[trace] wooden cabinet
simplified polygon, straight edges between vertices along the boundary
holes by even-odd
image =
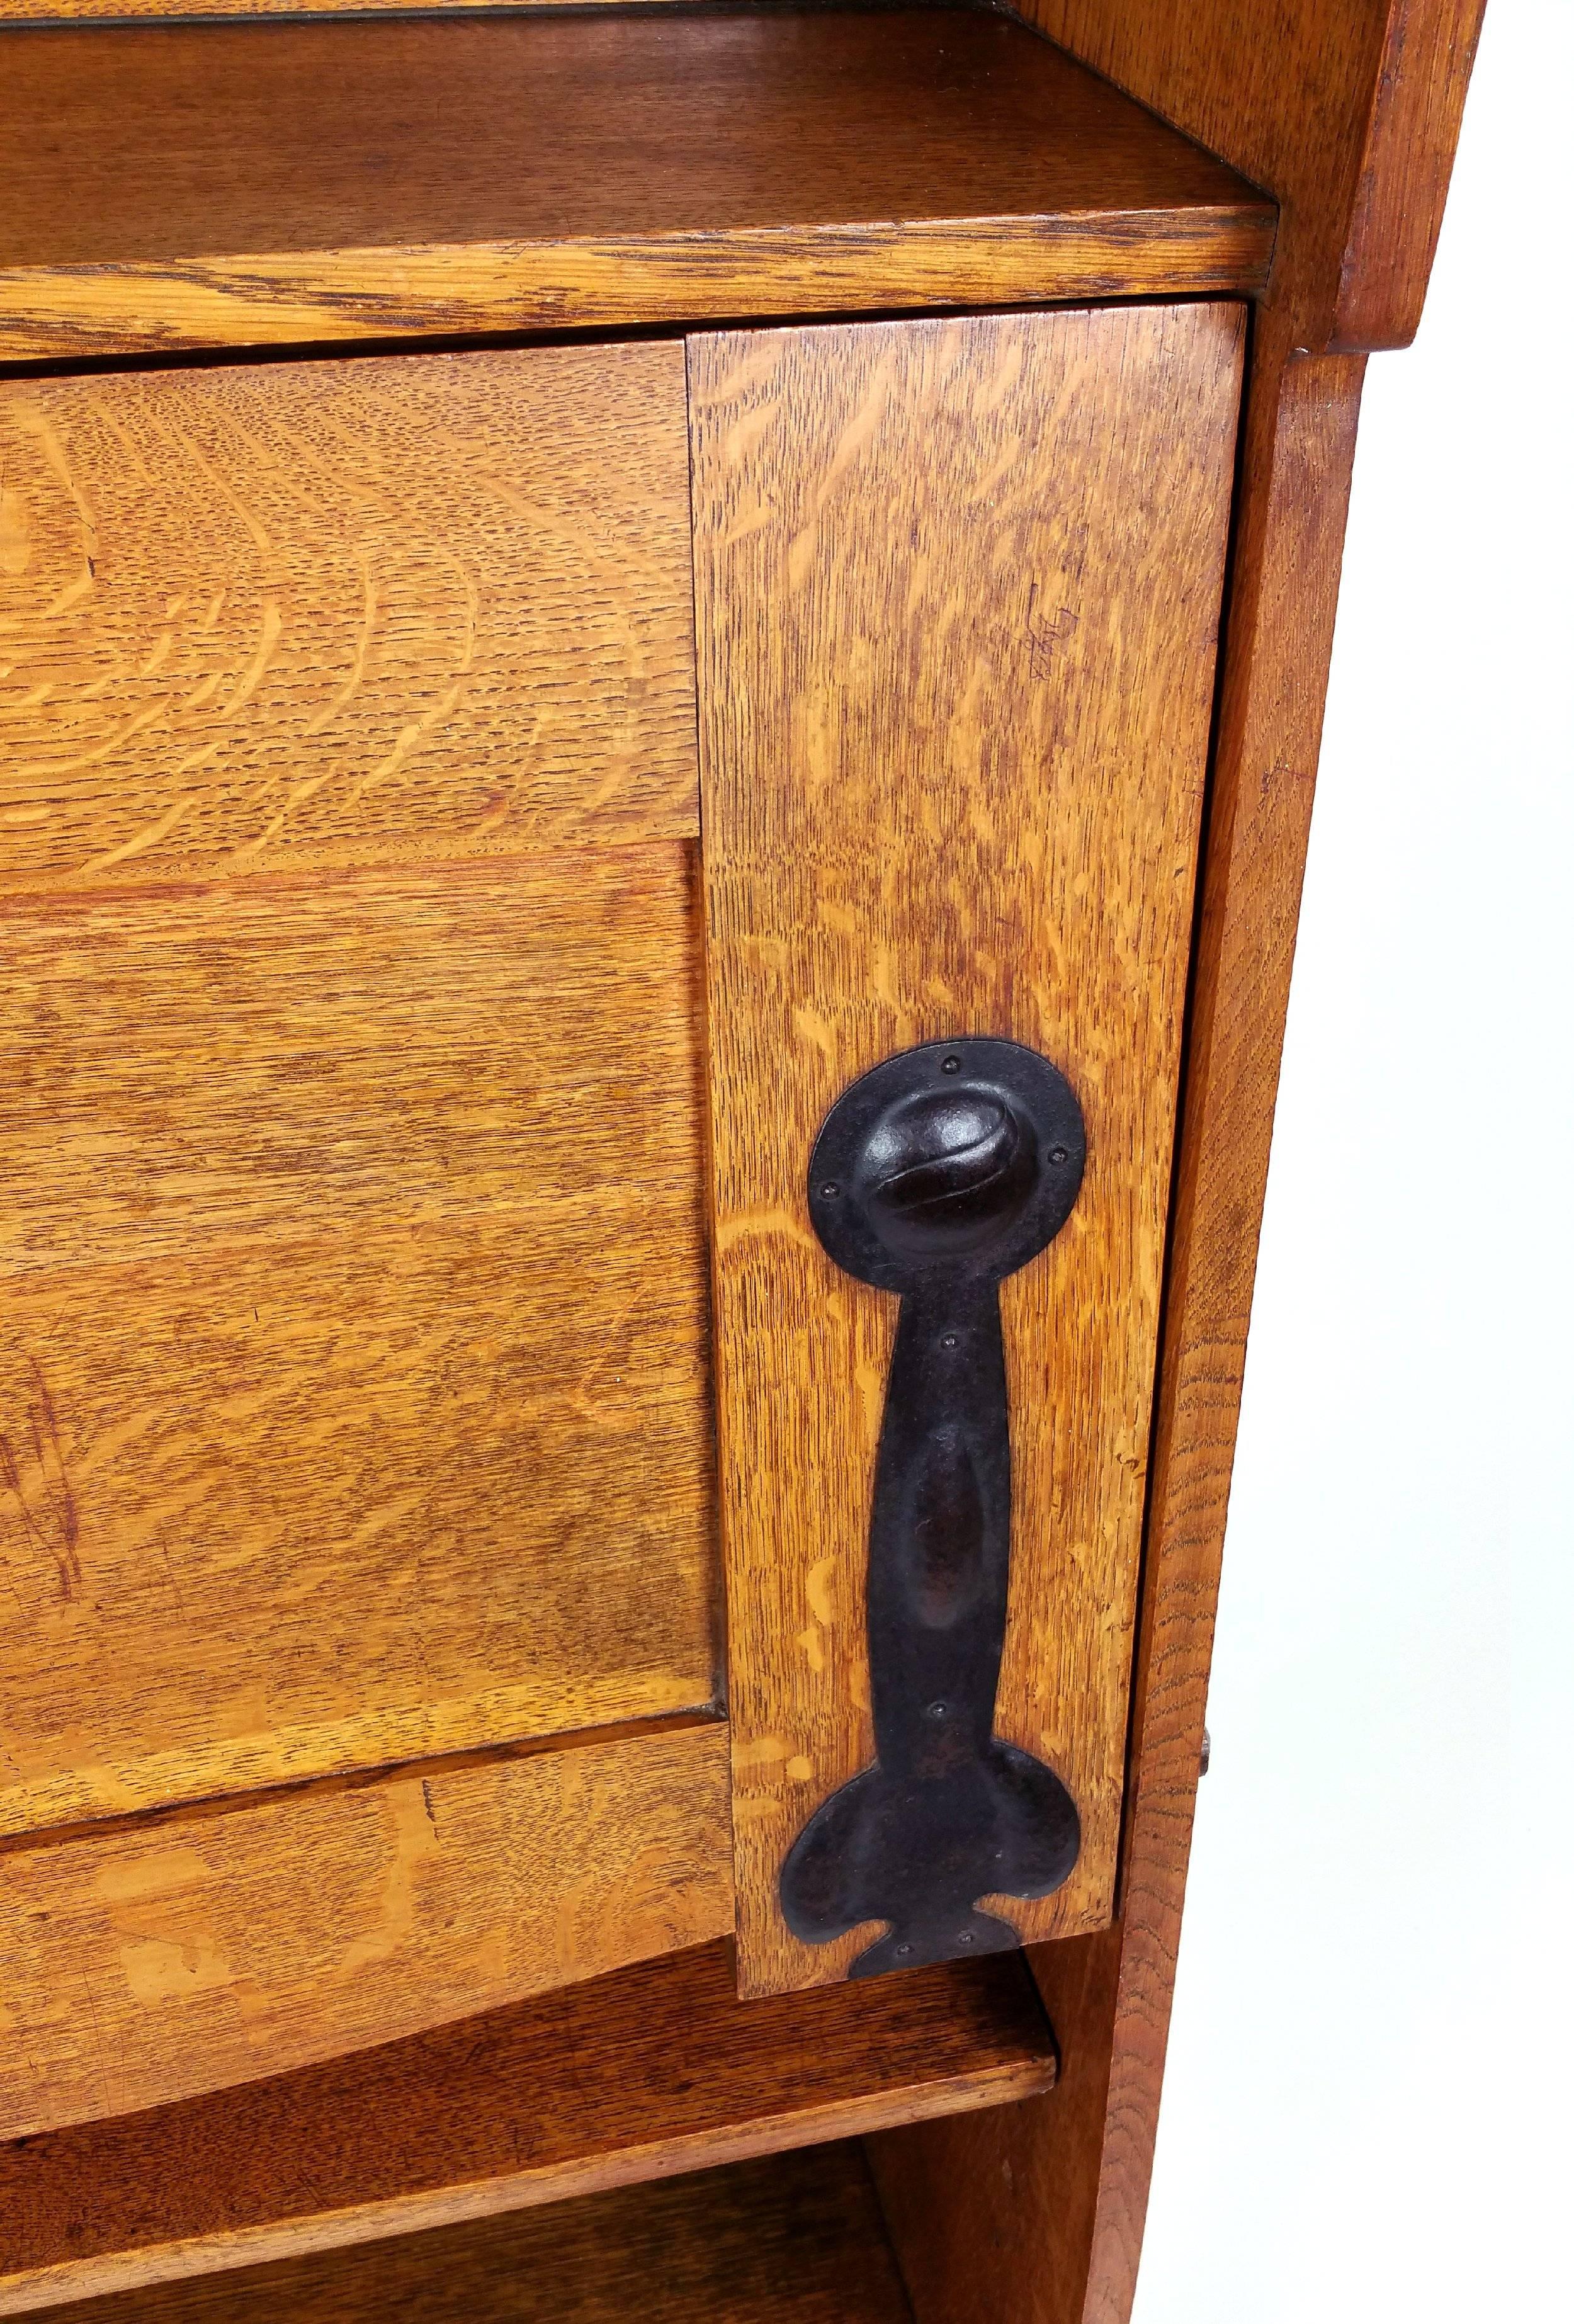
[[[1318,255],[1267,165],[1213,134],[1266,194],[1019,25],[976,14],[815,12],[0,30],[26,129],[0,164],[21,224],[0,254],[0,2194],[15,2218],[0,2313],[110,2297],[108,2317],[502,2313],[524,2269],[545,2316],[649,2313],[1089,2324],[1126,2312],[1123,2139],[1150,2137],[1358,360],[1302,353]],[[919,1237],[912,1276],[851,1266],[810,1157],[845,1093],[910,1053],[929,1074],[903,1184],[943,1223],[1067,1173],[1045,1234],[975,1277]],[[1015,1072],[1053,1081],[1064,1134],[1012,1109]],[[1004,1845],[1056,1799],[1056,1860]],[[922,1939],[865,1868],[900,1862]]]
[[[14,384],[5,391],[20,634],[35,687],[18,709],[4,1015],[17,1071],[0,1112],[7,1204],[8,1829],[51,1836],[44,1917],[32,1855],[7,1860],[15,2018],[47,2064],[16,2073],[10,2129],[121,2111],[299,2063],[714,1934],[736,1920],[745,1993],[839,1978],[874,1931],[809,1950],[783,1920],[781,1859],[820,1801],[874,1759],[862,1569],[895,1300],[841,1278],[809,1231],[806,1170],[818,1120],[860,1071],[917,1040],[1004,1034],[1053,1057],[1081,1101],[1089,1159],[1071,1231],[1008,1286],[1013,1563],[997,1731],[1055,1772],[1081,1819],[1075,1867],[1051,1895],[1001,1906],[1023,1939],[1102,1927],[1113,1904],[1163,1238],[1244,324],[1238,304],[1199,304],[695,336],[686,342]],[[707,1352],[707,1238],[719,1362]]]

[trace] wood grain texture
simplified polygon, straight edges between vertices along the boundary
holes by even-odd
[[[76,1833],[0,1852],[0,1949],[5,1962],[0,2061],[0,2134],[8,2138],[140,2110],[367,2046],[716,1935],[731,1924],[726,1742],[715,1720],[468,1765],[436,1762],[366,1779]]]
[[[1014,1959],[926,1969],[872,1983],[740,2005],[726,1945],[713,1943],[327,2065],[186,2102],[0,2147],[0,2209],[7,2220],[0,2314],[431,2227],[962,2108],[992,2106],[1045,2090],[1055,2071],[1048,2032],[1024,1964]]]
[[[1071,1074],[1089,1120],[1090,1166],[1074,1217],[1046,1255],[1004,1286],[1014,1483],[1012,1602],[996,1726],[1067,1781],[1083,1818],[1082,1864],[1054,1899],[997,1907],[1031,1937],[1099,1926],[1111,1909],[1171,1130],[1240,362],[1240,309],[1192,307],[717,337],[691,342],[713,1137],[718,1402],[731,1655],[741,1974],[750,1992],[840,1976],[871,1931],[812,1952],[787,1938],[775,1895],[781,1857],[815,1806],[871,1757],[862,1589],[872,1471],[897,1303],[838,1274],[809,1231],[803,1173],[819,1120],[844,1084],[893,1049],[953,1032],[1008,1034],[1045,1052]]]
[[[911,2315],[861,2152],[850,2142],[421,2235],[55,2310],[60,2324],[910,2324]]]
[[[1295,346],[1307,353],[1406,346],[1418,328],[1486,0],[1021,0],[1021,12],[1058,42],[1226,159],[1279,200],[1283,215],[1269,293]]]
[[[12,1065],[0,1087],[0,1260],[7,1326],[0,1363],[0,1554],[9,1609],[0,1644],[0,1830],[34,1827],[422,1754],[708,1704],[715,1696],[719,1580],[713,1554],[695,954],[689,851],[674,845],[446,867],[15,900],[0,910],[0,1036]]]
[[[1254,356],[1215,770],[1203,865],[1202,906],[1155,1435],[1154,1487],[1140,1633],[1120,1923],[1101,1935],[1034,1951],[1034,1966],[1060,2039],[1064,2080],[1053,2103],[971,2130],[919,2130],[880,2142],[877,2168],[920,2324],[1126,2324],[1134,2297],[1162,2084],[1259,1223],[1319,742],[1362,373],[1358,358],[1287,359],[1284,341],[1264,332]]]
[[[339,362],[0,385],[0,883],[10,888],[451,856],[690,836],[696,827],[685,389],[679,348],[645,345]]]
[[[1240,180],[1017,25],[978,14],[926,11],[850,14],[808,13],[351,23],[14,32],[7,37],[9,137],[0,157],[0,356],[71,356],[187,346],[316,343],[356,337],[591,327],[878,307],[1256,290],[1266,276],[1273,209]]]

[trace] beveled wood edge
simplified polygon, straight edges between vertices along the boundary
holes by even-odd
[[[1258,294],[1267,282],[1278,217],[1269,202],[1183,209],[1058,214],[1043,217],[754,228],[617,241],[462,244],[223,256],[181,263],[0,270],[0,364],[301,346],[394,338],[677,327],[792,314],[852,314],[886,309],[1079,303],[1098,300]]]
[[[0,2277],[0,2316],[29,2313],[104,2294],[400,2236],[778,2153],[1031,2098],[1053,2088],[1057,2066],[1052,2053],[951,2079],[923,2092],[911,2086],[897,2093],[877,2092],[857,2100],[808,2107],[799,2114],[630,2146],[614,2154],[583,2158],[512,2175],[162,2246],[133,2253],[111,2254]]]

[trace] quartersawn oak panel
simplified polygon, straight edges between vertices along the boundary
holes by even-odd
[[[681,350],[649,345],[308,364],[0,385],[0,883],[12,887],[458,855],[690,836],[696,827],[685,395]]]
[[[1082,1863],[1054,1899],[991,1904],[1030,1938],[1096,1928],[1111,1911],[1171,1138],[1241,355],[1240,310],[1199,306],[815,329],[691,341],[713,1167],[717,1388],[728,1589],[741,1973],[749,1991],[839,1977],[872,1930],[813,1952],[787,1938],[775,1895],[781,1857],[815,1806],[870,1757],[862,1584],[872,1471],[896,1304],[838,1274],[810,1232],[803,1175],[818,1121],[845,1084],[891,1050],[953,1032],[1010,1034],[1051,1056],[1072,1077],[1089,1121],[1089,1170],[1069,1227],[1005,1292],[1015,1489],[1011,1612],[997,1727],[1067,1780],[1083,1819]]]
[[[0,1363],[0,1560],[10,1611],[0,1648],[0,1831],[36,1827],[437,1751],[703,1706],[713,1699],[716,1609],[689,851],[672,845],[492,863],[14,901],[0,912],[0,1266],[7,1327]]]
[[[1016,2100],[1046,2090],[1056,2074],[1053,2041],[1023,1961],[1010,1959],[920,1969],[900,1978],[740,2004],[726,1942],[699,1945],[344,2059],[149,2110],[0,2146],[0,2214],[8,2222],[0,2264],[0,2313],[427,2229],[867,2130]]]
[[[374,2044],[724,1932],[732,1921],[725,1732],[714,1720],[466,1765],[432,1766],[211,1809],[194,1809],[1,1850],[0,2138],[128,2113]]]
[[[461,2226],[53,2310],[60,2324],[911,2324],[911,2312],[859,2144],[850,2141]]]
[[[59,358],[174,347],[308,344],[381,335],[625,327],[663,321],[918,305],[1256,290],[1266,279],[1275,231],[1274,208],[1255,189],[1020,26],[976,12],[917,9],[862,13],[817,9],[403,21],[41,29],[7,45],[7,111],[18,132],[0,147],[0,354]]]

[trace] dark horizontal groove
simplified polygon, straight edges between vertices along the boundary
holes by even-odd
[[[0,1857],[179,1824],[197,1823],[289,1800],[364,1791],[397,1781],[417,1781],[578,1749],[726,1725],[726,1714],[713,1704],[679,1712],[514,1740],[251,1787],[244,1790],[0,1836]]]
[[[230,369],[269,364],[354,361],[367,357],[520,352],[536,348],[682,342],[693,337],[788,328],[796,330],[977,314],[1021,315],[1159,306],[1173,307],[1258,300],[1263,292],[1222,285],[1216,289],[1137,292],[1117,296],[1080,296],[1038,301],[930,299],[921,304],[805,310],[801,308],[615,327],[535,327],[516,332],[411,334],[350,339],[152,351],[114,355],[37,357],[0,362],[0,383]]]

